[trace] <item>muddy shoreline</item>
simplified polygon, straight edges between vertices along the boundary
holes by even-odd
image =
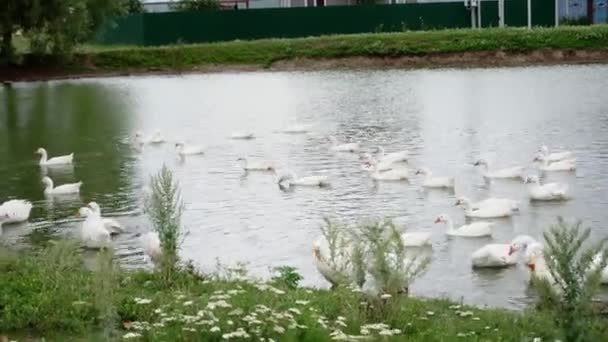
[[[314,71],[321,70],[394,69],[449,68],[455,67],[464,68],[512,67],[569,64],[589,64],[608,63],[608,50],[566,50],[546,49],[522,53],[514,53],[502,51],[429,54],[421,56],[383,57],[369,57],[365,56],[330,59],[294,59],[277,61],[268,66],[248,64],[232,65],[206,65],[185,69],[178,69],[169,67],[145,68],[129,68],[122,70],[115,70],[99,68],[89,61],[80,68],[65,68],[37,66],[0,67],[0,82],[7,83],[58,80],[103,77],[112,77],[146,75],[173,75],[201,73],[270,71]]]

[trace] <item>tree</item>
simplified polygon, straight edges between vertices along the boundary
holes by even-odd
[[[174,5],[174,9],[181,11],[197,11],[212,10],[219,9],[220,5],[218,0],[182,0]]]
[[[40,0],[2,0],[0,3],[0,31],[1,35],[0,54],[0,60],[10,60],[13,56],[14,51],[12,43],[14,33],[19,30],[26,31],[30,29],[39,23],[42,11],[41,7]]]
[[[50,52],[55,55],[68,55],[76,45],[80,44],[90,39],[100,26],[109,20],[124,13],[126,8],[124,0],[46,0],[41,2],[41,23],[32,28],[29,32],[32,52],[40,54]]]
[[[145,11],[143,4],[141,0],[123,0],[126,13],[132,14],[137,13],[144,13]]]

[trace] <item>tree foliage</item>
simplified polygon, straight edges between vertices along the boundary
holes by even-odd
[[[143,5],[142,0],[124,0],[124,4],[126,13],[130,14],[139,13],[144,13],[145,9]]]
[[[32,53],[51,53],[59,55],[65,55],[70,53],[76,45],[83,43],[92,37],[100,26],[115,17],[125,13],[131,1],[125,0],[1,0],[0,5],[0,29],[2,41],[0,52],[0,58],[11,59],[13,52],[12,44],[14,32],[21,31],[30,39]]]
[[[218,0],[182,0],[177,3],[174,6],[175,9],[181,11],[195,11],[214,10],[219,9],[220,5]]]
[[[0,55],[0,59],[10,59],[14,52],[12,44],[13,34],[19,30],[24,31],[32,29],[40,24],[43,9],[40,0],[2,0],[0,3],[0,30],[1,36]]]

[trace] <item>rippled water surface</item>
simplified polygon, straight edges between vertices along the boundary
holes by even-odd
[[[0,89],[0,202],[12,198],[27,198],[35,204],[29,224],[4,227],[0,243],[18,247],[53,235],[76,234],[79,224],[73,214],[86,201],[97,200],[106,215],[118,218],[129,231],[113,240],[118,254],[127,266],[145,265],[136,234],[150,229],[142,210],[143,187],[164,162],[173,170],[181,185],[186,207],[183,222],[189,233],[184,241],[182,255],[210,271],[218,259],[223,263],[245,262],[255,276],[267,276],[269,267],[291,265],[299,268],[307,285],[328,286],[312,265],[311,244],[325,215],[351,222],[370,217],[390,216],[410,230],[433,232],[433,261],[427,273],[411,289],[417,295],[454,298],[481,305],[521,307],[528,301],[527,274],[523,267],[481,272],[470,269],[470,253],[491,241],[506,242],[521,232],[540,238],[557,215],[582,219],[593,231],[593,237],[607,237],[608,143],[608,66],[581,66],[476,70],[364,71],[217,74],[164,77],[120,78],[25,84]],[[575,199],[562,203],[528,203],[525,185],[510,180],[486,184],[471,163],[481,156],[492,160],[497,167],[523,164],[533,173],[532,157],[543,142],[553,148],[575,150],[579,167],[576,173],[549,174],[547,179],[570,183]],[[361,169],[356,156],[328,152],[327,135],[335,135],[339,140],[360,142],[366,148],[382,145],[389,151],[408,149],[413,155],[410,165],[428,167],[438,174],[457,176],[456,193],[421,190],[419,177],[402,184],[373,183]],[[522,211],[511,219],[499,220],[492,239],[448,239],[434,220],[439,214],[448,213],[458,225],[464,221],[462,210],[454,206],[457,194],[477,199],[493,196],[523,200]],[[289,192],[279,191],[274,174],[243,173],[236,159],[242,157],[274,160],[281,168],[302,175],[328,175],[333,183],[330,189],[299,189]],[[129,145],[135,131],[151,133],[158,128],[168,139],[204,144],[207,155],[178,161],[171,144],[147,147],[139,154]],[[59,183],[83,180],[81,196],[46,199],[40,179],[46,172]],[[42,145],[53,155],[75,152],[74,168],[42,170],[33,151]],[[275,132],[295,123],[309,124],[312,130],[306,135],[288,135]],[[226,138],[234,131],[253,131],[258,139],[240,142]]]

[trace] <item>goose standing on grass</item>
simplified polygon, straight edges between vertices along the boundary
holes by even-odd
[[[392,162],[392,163],[397,162],[407,162],[409,157],[409,151],[406,150],[388,153],[386,153],[383,147],[379,146],[377,146],[378,153],[378,157],[379,161]]]
[[[32,207],[32,205],[30,201],[16,199],[7,201],[0,205],[0,216],[4,216],[1,220],[3,224],[18,223],[28,221]]]
[[[233,132],[230,137],[231,139],[238,140],[250,140],[255,139],[255,137],[254,133],[250,132],[244,132],[240,131],[238,132]]]
[[[329,136],[328,138],[330,141],[332,145],[330,148],[331,151],[338,152],[344,152],[355,153],[359,151],[360,147],[359,143],[339,143],[337,139],[333,136]]]
[[[80,188],[83,183],[82,182],[72,183],[65,184],[54,187],[54,183],[50,177],[43,177],[42,182],[45,186],[44,194],[49,195],[57,195],[72,194],[76,194],[80,192]]]
[[[39,163],[42,166],[63,165],[68,164],[72,164],[73,160],[73,152],[72,154],[55,157],[48,159],[48,155],[46,150],[42,147],[37,149],[36,153],[41,155],[41,157]]]
[[[162,253],[161,242],[159,236],[157,232],[149,232],[141,236],[141,242],[144,253],[144,255],[152,261],[155,265],[159,263],[162,257]]]
[[[100,214],[87,205],[89,210],[85,219],[81,227],[81,238],[84,244],[88,248],[102,248],[110,246],[111,240],[111,234],[106,228]]]
[[[293,186],[310,187],[326,187],[331,186],[327,176],[310,176],[298,178],[293,174],[282,175],[278,180],[278,184],[281,189],[288,189]]]
[[[242,162],[242,166],[245,171],[275,171],[275,167],[273,163],[265,161],[252,161],[248,160],[245,158],[238,158],[237,161]]]
[[[480,159],[474,163],[474,166],[483,166],[484,170],[483,177],[489,179],[523,179],[524,177],[525,167],[521,166],[516,166],[502,169],[494,170],[490,170],[490,163],[484,159]]]
[[[491,198],[475,203],[472,203],[467,197],[460,197],[455,204],[457,206],[463,206],[465,210],[465,216],[473,218],[493,218],[508,217],[512,215],[515,211],[519,210],[519,202],[514,200],[507,199]]]
[[[512,266],[517,264],[518,251],[522,251],[522,248],[513,249],[515,248],[512,246],[523,246],[523,242],[535,240],[528,236],[521,235],[512,240],[510,244],[489,244],[482,247],[477,250],[472,254],[471,259],[472,266],[476,268],[500,268]]]
[[[204,150],[203,150],[202,146],[196,145],[186,145],[182,142],[177,142],[175,146],[177,152],[180,156],[191,155],[200,155],[204,154]]]
[[[409,170],[405,168],[398,168],[392,169],[382,172],[378,171],[376,164],[366,163],[363,168],[368,171],[371,178],[376,181],[407,181],[409,177]]]
[[[538,166],[539,170],[544,171],[575,171],[577,167],[576,163],[576,159],[567,159],[554,162],[551,163],[547,160],[539,160],[538,158],[534,161],[540,161],[541,164]]]
[[[570,151],[566,151],[551,153],[550,154],[549,149],[546,145],[542,145],[537,154],[535,160],[539,160],[542,161],[546,160],[551,163],[551,162],[555,162],[574,158],[574,153]]]
[[[79,209],[79,216],[83,217],[87,217],[93,213],[100,215],[104,225],[105,229],[112,235],[119,234],[123,232],[123,228],[121,224],[115,220],[110,218],[105,218],[101,216],[101,210],[99,206],[96,202],[90,202],[88,205]]]
[[[552,201],[569,200],[569,188],[568,184],[556,183],[551,183],[541,184],[539,176],[534,175],[526,177],[525,184],[529,184],[528,188],[530,200],[541,201]]]
[[[474,222],[470,224],[465,224],[455,230],[452,220],[447,214],[441,214],[435,221],[435,223],[443,223],[447,225],[446,235],[452,236],[469,237],[484,237],[492,235],[492,229],[495,223],[483,221]]]
[[[426,176],[422,184],[423,187],[432,188],[440,188],[453,189],[455,185],[455,179],[452,177],[433,177],[430,170],[426,168],[422,168],[417,170],[415,174],[417,175],[421,174]]]

